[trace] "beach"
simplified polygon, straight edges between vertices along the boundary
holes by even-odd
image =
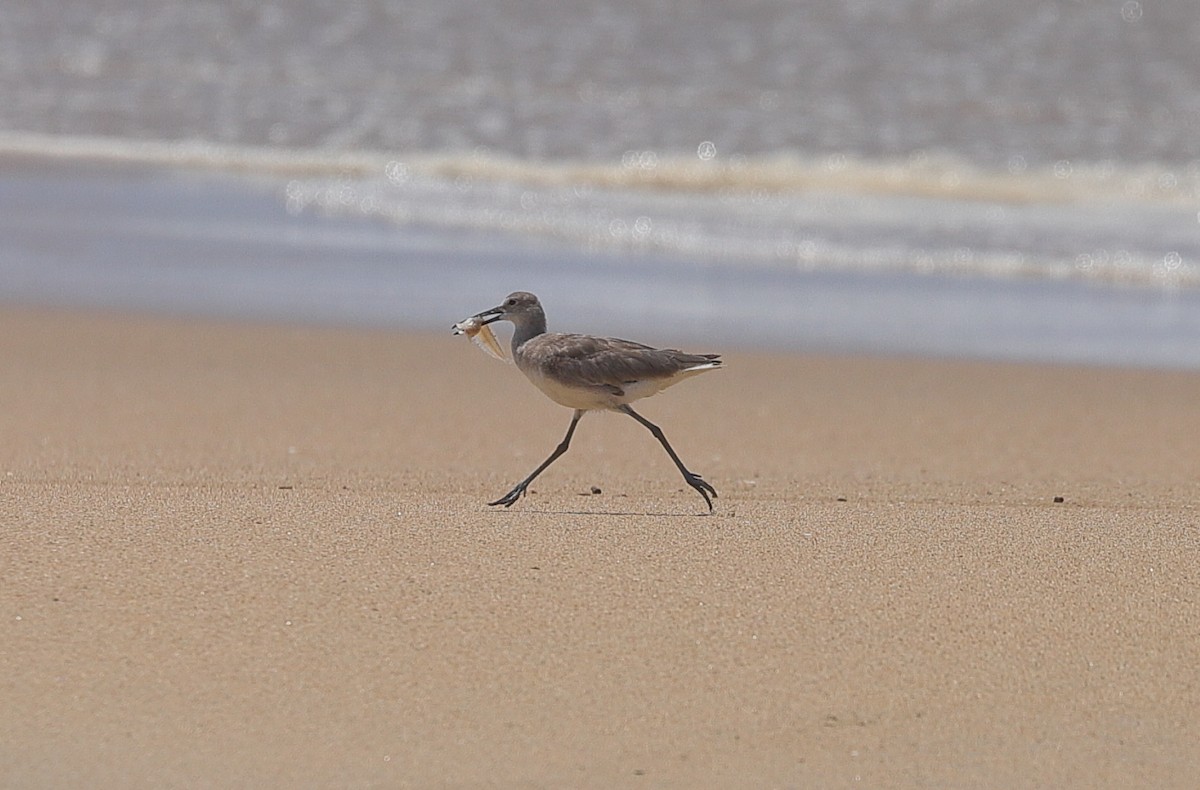
[[[1200,772],[1200,150],[1195,11],[1187,3],[763,3],[531,2],[281,3],[66,0],[12,6],[0,25],[0,524],[0,788],[251,788],[1193,787]],[[560,443],[572,416],[449,328],[518,289],[538,294],[553,330],[599,334],[723,356],[726,366],[638,405],[720,495],[711,514],[646,429],[621,414],[587,415],[566,454],[510,509],[489,507]]]
[[[388,328],[346,328],[6,306],[0,313],[0,506],[7,529],[0,561],[0,700],[0,783],[7,787],[918,787],[1190,787],[1200,767],[1200,518],[1198,372],[688,348],[725,354],[727,367],[644,402],[641,412],[662,426],[683,459],[721,493],[711,516],[644,429],[620,415],[586,416],[569,451],[511,510],[487,508],[559,442],[571,413],[547,401],[512,368],[488,359],[460,337]]]

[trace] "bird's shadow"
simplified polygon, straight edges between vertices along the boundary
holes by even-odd
[[[573,510],[534,508],[524,508],[520,510],[491,511],[504,514],[515,515],[521,513],[527,514],[548,515],[600,516],[635,517],[666,518],[701,518],[713,517],[715,513],[649,512],[600,510]]]

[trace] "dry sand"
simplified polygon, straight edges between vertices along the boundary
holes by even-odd
[[[721,493],[712,517],[644,429],[618,414],[586,417],[571,449],[511,511],[485,507],[538,463],[560,439],[571,415],[459,337],[192,322],[6,309],[0,319],[0,787],[1195,787],[1200,762],[1200,374],[727,353],[728,369],[687,382],[641,408]]]

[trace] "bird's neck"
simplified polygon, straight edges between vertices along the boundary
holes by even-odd
[[[516,326],[512,340],[512,350],[515,357],[520,348],[528,341],[546,332],[546,321],[544,315],[530,316]]]

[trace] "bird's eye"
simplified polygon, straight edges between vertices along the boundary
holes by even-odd
[[[513,299],[507,299],[504,304],[507,306],[512,307],[510,306],[515,306],[517,300]]]

